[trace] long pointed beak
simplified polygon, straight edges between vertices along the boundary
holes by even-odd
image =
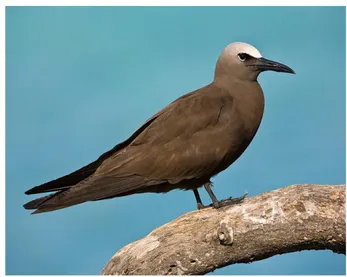
[[[261,71],[271,70],[272,71],[283,72],[288,73],[295,74],[294,70],[287,66],[283,64],[273,61],[263,58],[258,58],[255,63],[254,66],[255,66]]]

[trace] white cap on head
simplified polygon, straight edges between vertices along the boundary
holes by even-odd
[[[256,58],[261,58],[262,56],[258,50],[253,46],[249,44],[242,42],[234,42],[230,44],[224,49],[222,54],[231,55],[236,55],[240,53],[245,53]]]

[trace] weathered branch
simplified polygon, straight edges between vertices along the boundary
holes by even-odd
[[[203,274],[224,266],[237,263],[247,263],[258,260],[265,259],[274,255],[309,249],[329,249],[337,253],[345,253],[345,202],[346,198],[344,185],[294,185],[288,187],[272,191],[246,199],[242,204],[216,209],[209,208],[204,210],[190,212],[156,229],[145,237],[126,246],[114,255],[102,271],[104,275],[130,275]]]

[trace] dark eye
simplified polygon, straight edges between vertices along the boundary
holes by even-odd
[[[241,61],[245,61],[247,58],[247,54],[243,53],[239,53],[238,56],[238,57]]]

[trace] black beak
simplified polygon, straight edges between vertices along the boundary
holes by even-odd
[[[257,58],[254,65],[255,66],[261,71],[271,70],[272,71],[283,72],[295,74],[295,72],[289,67],[283,64],[273,61],[263,58]]]

